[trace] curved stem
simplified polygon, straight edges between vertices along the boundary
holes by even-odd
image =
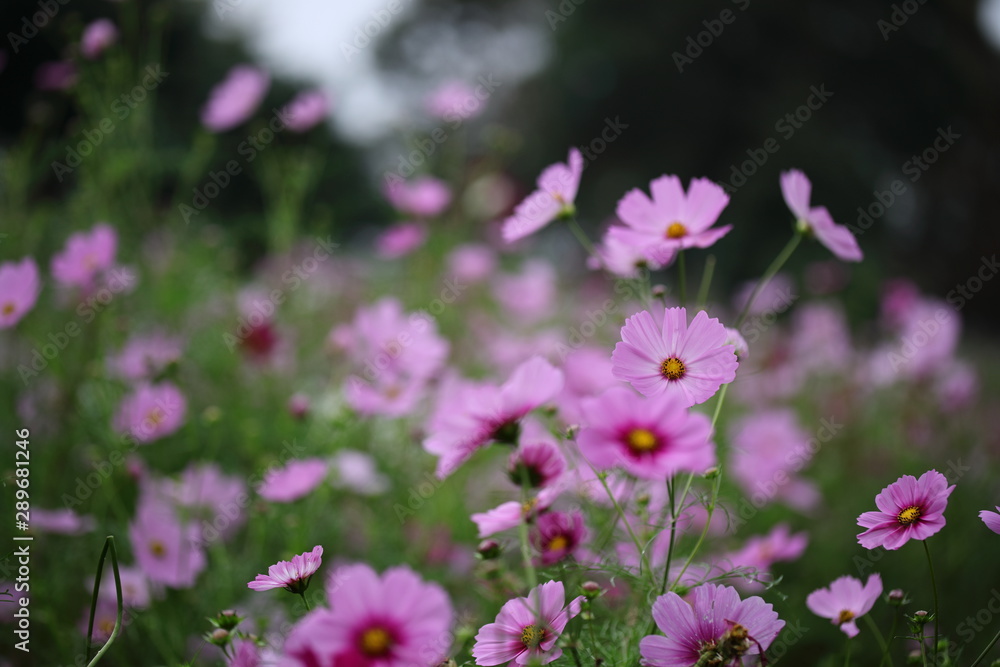
[[[89,657],[93,632],[93,627],[105,558],[110,550],[115,581],[117,604],[115,625],[108,639],[92,660],[88,663],[88,667],[94,667],[108,650],[120,631],[122,625],[123,607],[122,589],[115,545],[113,536],[108,535],[99,560],[92,599],[87,636],[86,656]]]
[[[754,302],[764,288],[781,268],[792,254],[802,239],[802,232],[796,231],[793,236],[767,269],[755,287],[743,308],[734,326],[735,328],[739,329],[749,312]]]
[[[1000,631],[992,638],[992,639],[989,643],[972,664],[970,667],[976,667],[985,659],[987,655],[990,651],[997,643],[1000,639]]]
[[[872,619],[870,614],[865,614],[864,617],[866,622],[873,633],[882,651],[882,656],[880,662],[880,666],[888,653],[889,647],[884,637],[873,620]],[[891,664],[891,658],[890,660],[890,666]]]
[[[620,518],[624,524],[637,550],[640,560],[640,577],[643,569],[651,575],[652,571],[644,548],[636,535],[621,506],[610,489],[603,475],[595,471],[595,475],[601,483]]]
[[[568,218],[567,223],[576,238],[587,252],[593,257],[599,259],[599,257],[594,246],[580,226],[574,214],[573,216]]]
[[[937,664],[938,652],[938,644],[939,630],[941,626],[939,610],[938,592],[935,575],[929,548],[926,539],[922,541],[928,562],[933,593],[934,607],[934,635],[933,652],[935,665]]]
[[[697,297],[696,305],[696,309],[703,310],[706,305],[708,294],[715,268],[716,260],[715,255],[709,255],[706,259],[701,283]]]

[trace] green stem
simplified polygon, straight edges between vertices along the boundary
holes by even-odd
[[[709,290],[713,277],[716,260],[714,255],[709,255],[705,261],[704,270],[701,283],[697,297],[696,306],[697,310],[703,310],[706,306]]]
[[[705,524],[699,538],[674,582],[672,586],[677,586],[680,582],[684,574],[691,564],[702,545],[709,531],[715,508],[719,490],[721,485],[721,474],[715,478],[710,504],[707,509],[707,515]]]
[[[303,590],[303,592],[300,592],[300,596],[302,599],[305,606],[307,612],[311,611],[310,610],[310,607]]]
[[[123,606],[122,589],[115,545],[113,536],[108,535],[99,560],[92,599],[87,636],[86,656],[89,658],[93,633],[93,627],[105,558],[110,550],[115,581],[117,604],[115,625],[108,639],[92,660],[88,663],[88,667],[94,667],[108,650],[120,631],[122,624]]]
[[[867,624],[873,633],[882,651],[882,658],[880,661],[880,666],[888,653],[889,646],[884,637],[873,620],[872,619],[870,614],[865,614],[864,618]]]
[[[678,250],[678,261],[677,259],[678,269],[679,299],[681,307],[686,306],[686,270],[684,249]]]
[[[891,643],[894,638],[900,614],[900,610],[897,606],[895,609],[886,647],[886,651],[883,655],[878,667],[882,667],[883,661],[888,661],[889,666],[894,667],[889,649],[891,648]]]
[[[519,524],[519,535],[521,546],[521,550],[525,571],[529,586],[529,590],[534,589],[537,584],[537,578],[532,559],[530,549],[528,533],[527,513],[523,512],[524,516]],[[522,507],[528,502],[529,496],[530,483],[526,466],[522,466],[522,493],[521,495]]]
[[[781,268],[792,254],[801,241],[802,237],[802,232],[796,231],[793,236],[767,269],[755,287],[743,308],[735,324],[735,328],[739,329],[749,312],[754,302],[764,288]]]
[[[939,629],[941,626],[939,611],[938,591],[936,583],[936,578],[929,549],[926,539],[922,541],[928,562],[933,593],[934,607],[934,636],[933,651],[935,665],[937,664],[938,652],[938,643]]]
[[[673,479],[668,477],[667,484],[670,512],[670,531],[668,549],[663,575],[663,580],[660,591],[660,595],[664,595],[666,591],[669,578],[669,572],[672,559],[675,540],[677,519],[676,514],[676,508]]]
[[[990,651],[997,643],[1000,639],[1000,631],[992,638],[992,639],[989,643],[972,664],[971,667],[976,667],[985,659],[987,655]]]
[[[626,517],[623,510],[611,491],[603,475],[595,471],[593,472],[602,485],[613,505],[619,517],[624,524],[636,548],[640,558],[640,577],[643,569],[652,576],[652,571],[645,550]]]
[[[852,641],[849,636],[846,641],[846,646],[844,667],[849,667],[850,663],[850,658],[852,645]]]
[[[594,258],[599,258],[595,248],[590,240],[580,226],[576,219],[575,215],[567,219],[567,223],[576,238],[587,252]]]

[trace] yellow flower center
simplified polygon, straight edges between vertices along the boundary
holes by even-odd
[[[686,374],[686,366],[678,357],[670,357],[662,362],[660,368],[660,373],[665,379],[673,381],[680,379]]]
[[[534,648],[538,647],[545,637],[545,630],[533,624],[525,627],[522,631],[521,640],[524,645],[529,648]]]
[[[669,239],[676,239],[681,238],[687,235],[687,229],[681,222],[673,222],[667,227],[666,236]]]
[[[842,624],[850,621],[854,619],[855,615],[852,611],[848,610],[842,610],[839,614],[837,623]]]
[[[3,305],[2,314],[6,316],[12,314],[16,309],[16,305],[12,302],[8,302]]]
[[[525,517],[529,516],[538,504],[538,498],[533,498],[523,503],[522,504],[522,515]]]
[[[547,543],[547,550],[550,552],[556,552],[564,550],[568,547],[569,543],[568,539],[563,535],[556,535]]]
[[[163,558],[166,554],[166,549],[164,544],[158,540],[153,540],[149,545],[150,550],[156,558]]]
[[[627,436],[626,440],[628,447],[637,453],[642,453],[651,451],[656,448],[659,443],[656,435],[648,429],[638,428],[630,431]]]
[[[165,415],[160,408],[155,408],[147,414],[147,420],[152,426],[156,426],[162,423],[165,419]]]
[[[380,627],[373,627],[364,631],[360,639],[361,649],[364,654],[370,657],[379,657],[387,655],[392,644],[392,638],[386,630]]]
[[[920,518],[922,514],[921,508],[917,506],[910,506],[899,513],[897,519],[900,524],[907,525],[912,524]]]

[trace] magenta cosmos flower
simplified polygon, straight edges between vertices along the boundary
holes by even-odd
[[[711,229],[729,202],[729,197],[720,186],[705,178],[693,179],[686,194],[679,177],[665,175],[650,182],[651,199],[643,192],[637,188],[630,191],[619,201],[616,212],[619,219],[645,241],[645,247],[655,250],[661,264],[668,263],[676,251],[691,247],[708,248],[730,231],[732,225]]]
[[[107,48],[116,42],[119,35],[118,30],[114,23],[108,19],[101,18],[87,25],[82,34],[80,46],[82,55],[87,59],[94,60]]]
[[[115,258],[117,243],[116,233],[110,225],[100,222],[88,232],[78,232],[70,236],[62,252],[53,257],[51,264],[51,271],[56,281],[62,285],[69,287],[79,287],[85,289],[92,287],[98,275],[111,268]]]
[[[880,575],[876,573],[869,576],[867,583],[863,586],[860,580],[850,576],[843,576],[832,582],[829,587],[816,590],[809,594],[806,601],[807,607],[815,614],[821,617],[830,619],[849,637],[856,637],[860,632],[854,620],[869,612],[884,589]]]
[[[123,399],[115,418],[115,428],[122,433],[129,433],[140,443],[148,443],[167,436],[177,431],[184,423],[186,411],[186,401],[182,393],[172,383],[165,382],[155,385],[143,384]]]
[[[696,664],[739,665],[743,657],[766,651],[785,624],[773,610],[773,606],[756,596],[741,600],[735,588],[714,584],[707,584],[694,589],[692,605],[671,591],[655,600],[652,609],[654,621],[665,636],[655,635],[644,637],[640,642],[640,652],[645,665],[652,667],[692,667]]]
[[[726,345],[728,335],[726,329],[716,318],[709,318],[705,311],[699,311],[688,326],[685,307],[665,309],[662,328],[658,327],[649,311],[643,311],[627,319],[621,331],[622,341],[616,344],[612,357],[612,373],[617,379],[630,382],[639,392],[647,396],[665,394],[677,396],[684,407],[700,404],[713,396],[722,385],[733,381],[738,364],[733,345]]]
[[[935,470],[929,470],[918,479],[906,474],[884,489],[874,498],[879,511],[865,512],[859,516],[857,523],[868,530],[858,535],[858,541],[865,548],[872,549],[880,546],[889,550],[897,550],[910,539],[923,540],[939,532],[946,522],[943,514],[949,497],[956,485],[948,486],[947,477]]]
[[[701,473],[716,463],[710,420],[705,415],[688,411],[678,394],[666,393],[644,398],[623,387],[615,387],[594,398],[582,401],[582,411],[588,426],[579,432],[578,441],[581,452],[597,469],[605,470],[619,466],[636,477],[647,479],[666,479],[680,470]]]
[[[321,122],[325,117],[329,109],[329,103],[325,94],[318,90],[307,90],[300,93],[283,108],[282,114],[289,130],[298,133],[306,132]]]
[[[302,594],[307,588],[312,577],[318,570],[322,562],[323,547],[318,545],[311,551],[294,556],[291,561],[281,561],[268,567],[268,575],[256,575],[255,580],[247,584],[250,589],[257,591],[265,591],[277,588],[283,588],[295,594]]]
[[[332,609],[321,608],[310,613],[297,624],[285,643],[281,667],[411,667],[415,665],[435,665],[443,659],[451,644],[452,606],[446,592],[437,584],[424,582],[416,573],[404,566],[389,569],[381,577],[367,564],[340,567],[327,581],[326,592]]]
[[[37,265],[32,258],[27,257],[18,262],[6,262],[0,265],[0,329],[12,327],[23,318],[25,314],[35,306],[40,289],[39,274]]]
[[[209,98],[201,112],[201,122],[209,132],[224,132],[246,121],[256,110],[266,94],[270,84],[269,77],[263,70],[247,65],[237,65],[228,72],[226,78],[212,89]]]
[[[1000,506],[997,506],[995,511],[984,510],[979,513],[979,516],[989,529],[996,533],[1000,534]]]
[[[796,217],[798,228],[813,235],[836,256],[841,260],[857,262],[862,260],[863,256],[856,239],[847,227],[835,223],[826,207],[810,207],[811,183],[803,172],[794,169],[781,174],[780,181],[783,197],[789,208]]]
[[[570,619],[579,614],[583,597],[579,596],[566,605],[563,582],[550,581],[533,588],[527,596],[510,600],[503,606],[494,623],[483,625],[476,637],[476,642],[472,650],[477,665],[490,666],[513,662],[518,665],[526,665],[533,661],[546,665],[562,656],[562,649],[554,645]]]
[[[569,514],[560,512],[546,512],[537,518],[531,537],[531,541],[539,553],[538,563],[543,566],[551,565],[573,555],[576,550],[587,537],[587,532],[583,522],[583,516],[578,510]]]
[[[520,420],[534,409],[553,398],[561,391],[564,381],[563,374],[541,357],[533,357],[516,368],[510,378],[502,386],[484,385],[456,386],[453,390],[443,394],[431,423],[430,434],[423,444],[425,450],[439,457],[436,474],[441,479],[447,477],[478,450],[492,441],[516,444],[520,435]]]
[[[559,216],[572,216],[575,211],[574,204],[584,166],[583,158],[579,150],[571,147],[567,163],[556,163],[546,168],[537,179],[538,188],[516,207],[513,215],[505,220],[502,229],[503,240],[511,244],[537,231]]]
[[[285,467],[278,469],[269,469],[257,490],[259,495],[269,501],[288,503],[305,496],[315,489],[327,476],[329,469],[328,463],[320,459],[290,460]]]

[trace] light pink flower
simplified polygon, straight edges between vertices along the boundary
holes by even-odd
[[[795,561],[801,557],[808,545],[808,535],[804,532],[791,534],[787,524],[782,523],[775,526],[767,535],[750,537],[738,551],[720,559],[720,562],[725,562],[733,568],[745,568],[751,578],[738,582],[742,590],[761,590],[769,580],[771,566],[777,562]]]
[[[537,179],[538,188],[516,207],[512,216],[507,218],[503,224],[502,233],[504,241],[511,243],[521,239],[537,231],[558,217],[572,215],[575,211],[574,205],[584,167],[583,157],[578,149],[570,148],[567,163],[556,163],[546,168]]]
[[[396,259],[406,256],[423,245],[429,235],[424,224],[413,222],[394,224],[376,237],[375,244],[376,254],[383,259]]]
[[[445,182],[429,176],[421,176],[408,181],[397,180],[391,183],[387,183],[384,189],[384,194],[391,205],[401,213],[424,219],[434,218],[443,213],[451,202],[452,196],[451,190]]]
[[[340,567],[327,581],[326,590],[332,609],[322,608],[313,611],[296,624],[284,645],[280,667],[411,667],[415,664],[435,665],[445,657],[452,641],[453,608],[447,595],[439,585],[425,582],[407,566],[391,568],[380,576],[368,565],[359,564]]]
[[[171,506],[156,500],[139,503],[135,519],[129,526],[129,537],[138,566],[151,582],[165,585],[174,588],[190,588],[207,563],[204,553],[197,545],[196,527],[181,522]]]
[[[789,208],[796,217],[799,227],[815,236],[818,240],[839,258],[844,261],[861,261],[863,256],[856,239],[847,227],[835,223],[826,207],[810,207],[811,183],[803,172],[794,169],[782,173],[780,179],[781,188],[784,199]]]
[[[580,452],[600,471],[620,466],[630,474],[643,479],[665,480],[679,471],[701,473],[716,463],[715,450],[709,418],[705,415],[689,411],[680,396],[666,393],[644,398],[621,386],[607,390],[600,396],[582,401],[582,413],[588,425],[577,435]]]
[[[461,81],[455,80],[444,82],[429,94],[424,102],[425,110],[432,116],[451,121],[461,118],[471,118],[482,112],[482,103],[471,86]]]
[[[320,459],[290,460],[283,468],[273,468],[267,471],[263,480],[257,489],[258,494],[266,500],[285,503],[292,502],[307,495],[317,487],[327,476],[329,468],[327,462]]]
[[[119,354],[108,359],[108,366],[112,375],[129,381],[150,380],[172,363],[179,361],[182,354],[182,346],[179,338],[169,337],[159,332],[148,335],[135,335],[130,338]]]
[[[725,344],[728,336],[724,326],[715,318],[709,318],[705,311],[699,311],[688,326],[685,307],[665,309],[662,328],[658,327],[649,311],[643,311],[627,319],[621,331],[622,341],[616,344],[612,357],[614,377],[628,382],[645,396],[654,396],[665,393],[678,396],[685,407],[705,402],[715,394],[721,386],[734,380],[738,364],[733,346]]]
[[[36,264],[32,258],[26,257],[19,262],[7,262],[0,264],[0,329],[10,328],[19,322],[27,312],[33,308],[37,300],[40,290],[39,272]]]
[[[550,581],[533,588],[526,597],[515,598],[505,603],[494,622],[484,625],[478,632],[472,652],[478,666],[492,666],[512,662],[518,665],[527,665],[533,662],[547,664],[562,656],[562,649],[556,646],[556,642],[570,620],[580,613],[583,597],[579,596],[565,605],[565,590],[562,582]]]
[[[809,594],[806,601],[807,607],[818,616],[831,619],[851,639],[860,633],[855,620],[869,612],[882,593],[883,587],[880,574],[871,574],[863,587],[860,580],[850,576],[844,576],[833,581],[829,587],[816,590]]]
[[[329,103],[325,94],[318,90],[307,90],[300,93],[283,108],[281,115],[290,131],[298,133],[306,132],[318,124],[325,118],[329,108]]]
[[[996,511],[984,510],[979,513],[980,518],[991,531],[1000,534],[1000,506],[996,506]]]
[[[100,223],[88,232],[79,232],[70,236],[62,252],[53,257],[51,264],[51,271],[56,281],[64,286],[81,288],[86,290],[93,287],[98,276],[112,267],[115,257],[117,245],[117,237],[113,228],[105,223]]]
[[[880,546],[888,550],[896,550],[911,539],[924,540],[940,531],[946,524],[944,514],[948,498],[956,485],[948,486],[947,478],[935,470],[929,470],[918,479],[906,474],[884,489],[874,498],[879,511],[865,512],[859,516],[857,523],[868,530],[858,535],[858,541],[864,548],[873,549]]]
[[[172,383],[164,382],[156,385],[144,384],[135,389],[132,393],[125,397],[120,405],[114,421],[116,430],[122,433],[129,433],[142,445],[167,436],[175,432],[184,424],[187,404],[183,394]]]
[[[263,70],[247,65],[237,65],[230,69],[225,78],[213,88],[201,112],[201,122],[209,132],[223,132],[239,125],[248,119],[257,109],[267,92],[270,84],[270,78]]]
[[[450,252],[447,258],[448,274],[460,282],[474,283],[479,282],[490,276],[495,271],[497,263],[496,254],[489,246],[478,244],[465,244],[456,247]]]
[[[94,60],[107,48],[117,41],[119,34],[118,30],[114,23],[108,19],[104,18],[94,21],[86,26],[81,37],[81,53],[86,59]]]
[[[80,516],[70,509],[48,510],[37,507],[31,507],[31,527],[33,531],[57,534],[78,535],[93,531],[95,526],[94,518],[89,515]]]
[[[360,451],[342,449],[335,454],[331,462],[335,477],[332,485],[338,488],[343,488],[362,495],[377,495],[385,492],[389,486],[389,480],[378,471],[375,460],[368,454]]]
[[[643,192],[637,188],[630,191],[619,201],[616,212],[619,219],[645,241],[642,245],[655,253],[661,264],[667,264],[677,251],[692,247],[708,248],[730,231],[731,225],[718,228],[712,228],[729,201],[729,197],[721,187],[708,179],[702,178],[693,179],[686,194],[678,176],[665,175],[650,182],[651,199]],[[638,246],[638,237],[631,242]]]
[[[291,561],[279,561],[273,565],[269,566],[267,575],[257,574],[255,579],[247,584],[250,589],[260,592],[280,588],[284,588],[290,592],[297,594],[301,594],[307,589],[312,576],[317,572],[322,563],[323,547],[317,544],[313,550],[294,556]]]
[[[509,477],[514,484],[521,486],[525,477],[530,485],[535,488],[548,486],[557,481],[566,469],[566,461],[558,446],[549,440],[536,438],[531,440],[522,437],[522,442],[511,456],[508,462],[507,471]]]
[[[520,274],[498,274],[493,281],[493,294],[506,311],[527,323],[532,323],[552,316],[558,297],[557,274],[553,266],[547,261],[536,259],[525,261]]]
[[[606,232],[600,244],[596,249],[598,256],[589,258],[588,263],[592,268],[602,268],[610,274],[624,278],[638,278],[641,269],[659,270],[673,261],[676,251],[657,243],[650,243],[648,236],[629,228],[613,225]]]

